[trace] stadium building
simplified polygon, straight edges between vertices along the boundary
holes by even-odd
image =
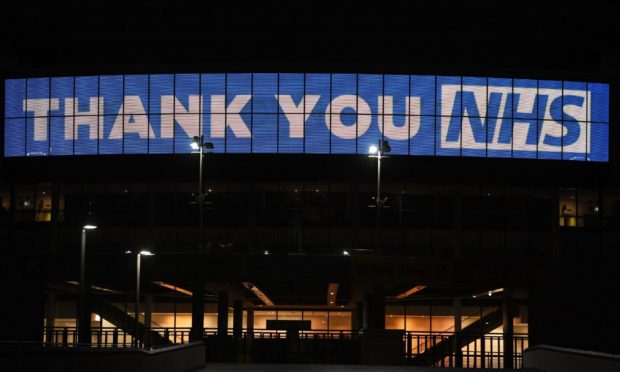
[[[0,166],[0,244],[3,250],[2,278],[7,290],[2,302],[3,340],[37,343],[52,348],[153,348],[204,340],[207,360],[246,362],[374,363],[507,368],[521,368],[524,349],[542,344],[618,353],[620,344],[611,336],[619,331],[616,312],[620,195],[614,122],[615,74],[602,57],[595,67],[564,64],[557,68],[537,65],[503,68],[500,62],[474,67],[462,61],[455,67],[430,67],[415,63],[365,61],[272,63],[267,59],[286,60],[272,44],[252,62],[233,51],[229,58],[244,63],[201,62],[202,51],[184,64],[165,61],[150,65],[143,49],[134,51],[124,42],[120,51],[139,58],[134,64],[112,54],[114,45],[104,44],[104,65],[75,60],[79,52],[63,52],[50,47],[34,50],[14,48],[11,66],[4,69],[3,118]],[[82,12],[77,6],[67,15],[46,8],[39,19],[68,19]],[[345,56],[334,44],[324,54]],[[101,41],[122,31],[98,32]],[[88,18],[104,23],[106,13]],[[97,53],[87,48],[83,55],[92,59]],[[110,12],[126,8],[109,4]]]

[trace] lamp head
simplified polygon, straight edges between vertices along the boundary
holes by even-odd
[[[199,136],[195,136],[194,135],[193,140],[190,145],[193,150],[198,150],[200,147],[200,143],[201,141]]]
[[[88,230],[92,230],[97,229],[97,226],[93,224],[85,224],[83,227],[83,229]]]
[[[372,154],[377,154],[378,150],[378,147],[375,145],[371,145],[369,148],[369,153]]]

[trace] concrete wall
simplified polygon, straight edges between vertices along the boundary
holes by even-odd
[[[144,350],[121,350],[101,349],[79,350],[66,350],[18,351],[8,356],[5,352],[0,358],[1,369],[18,372],[39,370],[44,371],[59,371],[70,372],[87,371],[92,372],[125,371],[138,372],[142,371],[157,372],[186,372],[205,365],[205,347],[203,342],[196,342],[185,345],[177,345],[152,351]]]
[[[524,354],[524,368],[528,368],[548,372],[580,372],[584,371],[609,372],[615,372],[620,371],[620,356],[616,355],[593,352],[542,345],[539,345],[526,350]]]

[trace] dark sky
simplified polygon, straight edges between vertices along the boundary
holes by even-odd
[[[233,70],[334,70],[383,72],[408,70],[464,72],[529,71],[543,76],[548,70],[557,73],[609,74],[617,59],[614,31],[619,31],[611,5],[589,1],[576,5],[571,2],[553,1],[377,1],[373,2],[351,1],[193,1],[177,0],[164,3],[140,0],[93,2],[78,1],[56,2],[21,1],[2,12],[2,67],[7,76],[21,71],[30,73],[99,72],[143,72],[220,69]]]

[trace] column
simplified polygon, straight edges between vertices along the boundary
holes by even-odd
[[[46,296],[46,306],[45,310],[46,324],[46,343],[50,344],[54,342],[53,335],[53,330],[55,326],[55,293],[49,291]]]
[[[385,330],[385,305],[384,301],[385,295],[385,289],[381,286],[375,286],[371,292],[365,294],[364,308],[365,312],[364,327],[369,330]]]
[[[351,329],[354,330],[359,330],[363,329],[364,324],[363,320],[364,316],[364,303],[360,301],[355,303],[355,307],[352,309],[351,318]]]
[[[233,303],[233,338],[236,340],[240,340],[242,336],[243,324],[243,308],[242,301],[236,299]]]
[[[514,309],[514,305],[513,300],[507,290],[506,290],[504,295],[502,308],[503,312],[503,338],[504,360],[504,369],[513,369],[513,353],[514,355],[513,344],[514,329],[513,325]]]
[[[461,348],[462,344],[461,337],[462,339],[462,302],[460,298],[454,298],[453,302],[454,322],[454,331],[455,335],[454,340],[455,366],[458,368],[462,368],[463,364],[463,357]]]
[[[251,363],[252,348],[252,344],[254,333],[254,308],[251,306],[247,308],[246,332],[245,349],[244,357],[246,363]]]
[[[245,310],[247,311],[246,330],[247,337],[251,340],[253,338],[254,324],[254,307],[249,307]]]
[[[147,331],[151,328],[152,310],[153,297],[151,294],[147,294],[146,296],[145,294],[144,305],[144,326]]]
[[[192,325],[190,333],[190,341],[199,341],[203,340],[204,326],[204,311],[205,307],[204,302],[204,283],[200,280],[196,280],[193,285],[192,298]]]
[[[227,336],[228,320],[228,292],[224,291],[220,291],[218,294],[217,317],[217,332],[218,336]]]

